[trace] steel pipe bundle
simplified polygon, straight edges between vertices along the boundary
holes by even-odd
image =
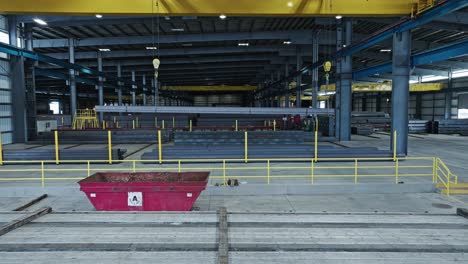
[[[191,159],[195,158],[200,159],[242,159],[245,157],[244,148],[238,145],[225,145],[221,146],[211,145],[198,145],[195,147],[192,145],[181,145],[177,146],[169,146],[163,147],[162,154],[162,159]],[[310,158],[314,157],[314,145],[248,145],[248,158]],[[348,158],[371,157],[392,157],[392,153],[387,150],[380,150],[376,148],[341,148],[329,146],[318,146],[318,157],[327,158]],[[156,160],[159,158],[157,148],[150,152],[144,153],[141,157],[142,160]]]
[[[21,160],[28,161],[56,160],[55,154],[55,150],[43,150],[33,149],[31,150],[7,150],[3,151],[3,159],[6,161],[17,161]],[[102,149],[95,149],[79,150],[69,149],[59,150],[59,160],[84,160],[82,161],[91,160],[109,160],[108,150],[104,148]],[[125,149],[112,149],[112,159],[116,160],[120,160],[124,159]]]

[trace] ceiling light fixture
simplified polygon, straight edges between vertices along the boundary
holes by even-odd
[[[337,20],[342,19],[342,16],[340,15],[338,15],[335,17]]]
[[[100,14],[96,14],[95,17],[100,19],[100,18],[104,17]]]
[[[238,43],[238,46],[249,46],[249,43]]]
[[[380,52],[390,52],[393,50],[389,49],[380,49]]]
[[[191,43],[184,43],[180,45],[183,45],[181,46],[187,47],[191,47],[194,45]]]
[[[147,50],[157,50],[157,47],[146,47]]]
[[[100,48],[99,51],[103,52],[107,52],[112,51],[110,49],[106,48]]]
[[[292,7],[293,5],[293,3],[292,2],[288,2],[287,5],[288,7]]]
[[[223,14],[222,14],[218,17],[222,20],[223,20],[227,18],[227,16]]]
[[[171,31],[176,32],[183,32],[184,30],[184,28],[172,28]]]
[[[47,22],[41,19],[37,18],[33,19],[34,22],[41,25],[47,25]]]
[[[292,44],[292,42],[290,41],[284,41],[283,44],[288,45]]]

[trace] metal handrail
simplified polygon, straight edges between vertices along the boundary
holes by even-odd
[[[40,165],[40,168],[6,168],[0,169],[0,173],[23,172],[40,172],[41,177],[10,177],[0,178],[0,181],[29,181],[40,180],[44,188],[46,180],[78,180],[86,177],[46,177],[47,172],[79,172],[90,176],[93,172],[106,171],[124,172],[155,171],[169,171],[208,170],[218,172],[223,175],[212,175],[210,179],[221,179],[225,185],[227,178],[267,179],[266,183],[271,185],[271,179],[303,179],[310,178],[310,184],[314,184],[315,178],[354,178],[354,184],[358,183],[358,178],[371,177],[393,177],[398,185],[400,177],[433,177],[434,182],[434,163],[438,163],[436,171],[437,175],[435,182],[440,182],[450,188],[451,179],[456,179],[456,175],[440,170],[447,168],[440,159],[432,157],[403,157],[397,159],[393,164],[371,165],[363,164],[363,162],[374,161],[392,161],[392,158],[341,158],[337,159],[327,158],[296,158],[248,159],[249,164],[244,163],[246,159],[216,159],[152,160],[61,160],[60,165],[56,165],[56,160],[32,161],[4,161],[4,164],[13,164],[22,165],[29,164],[33,166]],[[254,171],[260,171],[265,170],[265,175],[227,175],[235,171]],[[399,165],[403,160],[431,161],[431,164],[419,164]],[[403,169],[409,170],[414,169],[428,169],[428,173],[401,173]],[[385,171],[381,173],[366,174],[365,169],[380,169]],[[155,164],[159,167],[137,167],[139,163]],[[353,164],[345,164],[339,163],[335,166],[329,163],[331,161],[347,161]],[[308,165],[298,164],[280,164],[290,162],[304,161]],[[79,168],[67,168],[67,165],[78,164],[85,165]],[[132,165],[124,167],[115,167],[118,163]],[[273,175],[276,170],[282,170],[282,175]],[[107,167],[91,167],[96,164],[107,165]],[[332,173],[322,174],[326,171],[331,169]],[[345,170],[340,172],[333,173],[334,170]],[[205,166],[199,162],[208,162]],[[291,173],[284,173],[285,169]],[[193,164],[197,166],[186,166]],[[259,162],[264,163],[259,166]],[[109,166],[110,161],[113,165]],[[254,161],[258,163],[249,163]]]

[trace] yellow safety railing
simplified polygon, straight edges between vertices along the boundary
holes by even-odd
[[[444,186],[447,191],[447,195],[450,195],[450,188],[451,184],[457,184],[458,182],[458,176],[452,173],[451,171],[440,158],[435,157],[434,159],[433,157],[433,182],[438,184],[439,183],[440,183]]]
[[[360,179],[373,178],[384,178],[393,179],[397,185],[402,178],[417,177],[428,177],[435,183],[443,183],[450,190],[450,183],[457,183],[457,178],[439,158],[429,157],[410,157],[398,158],[393,163],[393,157],[385,158],[305,158],[239,159],[183,159],[163,160],[160,153],[160,158],[153,160],[61,160],[60,165],[56,165],[56,160],[34,161],[3,161],[3,165],[20,165],[18,166],[7,166],[0,169],[0,181],[40,181],[43,187],[46,181],[73,180],[79,180],[96,172],[130,172],[165,171],[171,172],[194,171],[211,171],[210,180],[215,181],[220,181],[225,184],[228,178],[241,179],[249,179],[249,183],[272,184],[284,184],[281,179],[289,182],[307,179],[302,184],[315,184],[318,179],[351,178],[350,183],[357,184]],[[74,177],[62,177],[62,173],[74,174]],[[28,173],[30,177],[22,177],[21,173]]]

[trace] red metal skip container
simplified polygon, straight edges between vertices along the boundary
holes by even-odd
[[[201,193],[206,187],[208,180],[209,172],[184,172],[180,173],[168,172],[121,173],[114,173],[105,172],[101,173],[96,173],[78,182],[80,186],[80,190],[84,192],[97,211],[189,211]]]

